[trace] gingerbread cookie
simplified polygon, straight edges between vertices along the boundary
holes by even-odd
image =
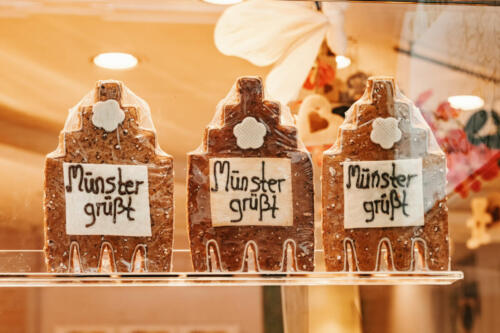
[[[173,159],[159,148],[147,104],[118,81],[99,81],[94,89],[76,106],[71,110],[60,138],[59,148],[47,156],[45,167],[44,198],[45,254],[48,270],[52,272],[99,272],[105,270],[122,272],[143,271],[157,272],[170,271],[172,251],[173,225]]]
[[[262,79],[254,77],[239,78],[229,97],[221,102],[213,122],[206,128],[202,146],[196,151],[188,155],[188,211],[189,233],[193,266],[196,271],[247,271],[252,261],[256,271],[283,271],[287,270],[312,271],[314,267],[314,202],[312,164],[309,154],[299,144],[296,130],[288,110],[281,110],[279,103],[264,100]]]
[[[322,177],[323,224],[323,239],[327,269],[331,271],[343,271],[347,270],[370,271],[392,269],[404,271],[417,269],[448,270],[450,266],[446,195],[446,159],[436,142],[431,131],[417,108],[398,91],[393,78],[381,77],[372,77],[368,81],[366,90],[362,98],[355,103],[346,114],[346,118],[340,129],[335,145],[324,153]]]

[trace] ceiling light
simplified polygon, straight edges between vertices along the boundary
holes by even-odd
[[[244,1],[242,0],[201,0],[204,2],[211,3],[211,4],[228,5],[234,4]]]
[[[477,96],[471,95],[459,95],[455,96],[448,97],[448,101],[452,107],[456,109],[467,110],[475,110],[481,108],[484,104],[484,100],[481,98]]]
[[[132,55],[127,53],[115,52],[111,52],[109,53],[102,53],[94,57],[93,61],[95,65],[103,68],[116,70],[120,70],[132,68],[136,66],[138,62],[138,59]]]
[[[341,55],[337,55],[335,59],[337,64],[337,69],[342,69],[348,67],[351,63],[350,57],[349,59],[348,57]]]

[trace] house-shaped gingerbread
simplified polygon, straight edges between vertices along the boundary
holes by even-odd
[[[170,271],[172,252],[173,222],[173,159],[159,148],[148,105],[118,81],[99,81],[94,88],[78,105],[71,109],[64,128],[60,135],[59,148],[46,157],[44,191],[45,244],[44,248],[47,267],[50,272],[91,272],[110,271],[125,272],[140,271],[159,272]]]
[[[312,271],[314,267],[314,212],[313,173],[310,155],[299,144],[296,130],[288,110],[282,110],[279,104],[264,99],[262,80],[257,77],[243,77],[238,80],[227,98],[220,103],[213,121],[206,129],[201,147],[188,155],[188,213],[189,233],[193,266],[196,271],[246,271],[252,268],[258,271]]]
[[[436,142],[431,131],[417,108],[399,92],[393,79],[388,77],[373,77],[368,80],[367,88],[362,98],[355,103],[346,114],[346,119],[340,128],[335,145],[324,153],[322,174],[323,242],[327,269],[331,271],[371,271],[392,269],[401,271],[424,270],[449,270],[450,266],[446,195],[446,159]]]

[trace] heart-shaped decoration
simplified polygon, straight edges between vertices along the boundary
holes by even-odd
[[[297,117],[297,125],[300,137],[306,146],[311,146],[331,144],[335,141],[337,130],[343,121],[343,117],[337,114],[332,113],[332,105],[326,97],[318,94],[312,94],[305,97],[302,102]]]
[[[313,111],[311,112],[310,112],[308,116],[310,132],[313,133],[321,130],[327,128],[329,124],[328,120],[322,117],[317,112]]]

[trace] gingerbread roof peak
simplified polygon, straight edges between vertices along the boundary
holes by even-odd
[[[251,116],[260,108],[264,108],[269,116],[277,119],[283,125],[293,126],[294,122],[293,118],[287,106],[281,104],[273,99],[268,97],[262,78],[258,76],[244,76],[238,78],[229,93],[217,105],[215,115],[207,128],[222,127],[227,119],[226,111],[239,105],[238,112],[243,116]]]
[[[241,102],[245,103],[248,101],[263,101],[263,85],[261,77],[242,77],[237,80],[237,90],[240,97]]]
[[[230,91],[223,100],[218,103],[214,117],[206,128],[202,144],[196,151],[213,151],[214,145],[219,145],[218,140],[227,140],[227,150],[231,145],[232,149],[254,149],[258,146],[264,149],[276,145],[278,141],[283,140],[282,145],[291,149],[303,146],[301,142],[297,142],[296,129],[289,109],[278,102],[268,99],[262,79],[257,76],[246,76],[238,78]],[[258,140],[251,142],[242,138],[242,129],[247,129],[246,134],[259,136]],[[235,133],[239,136],[240,147],[236,142]],[[222,133],[231,139],[223,139]],[[263,144],[260,136],[265,137]],[[237,128],[234,133],[233,128]]]
[[[394,78],[387,76],[377,76],[368,78],[364,98],[367,98],[371,103],[376,104],[383,103],[387,106],[386,108],[389,113],[392,113],[393,110],[392,105],[396,97],[398,89]],[[368,96],[365,95],[368,94]]]
[[[113,106],[111,102],[105,103],[107,107],[111,108],[116,117],[110,117],[111,113],[107,110],[96,117],[94,125],[98,128],[105,128],[108,130],[116,129],[115,124],[110,124],[111,119],[116,123],[118,118],[121,122],[125,118],[120,114],[119,109],[127,113],[130,109],[134,109],[134,119],[140,129],[153,132],[156,138],[156,133],[151,116],[149,105],[142,99],[133,93],[123,82],[115,80],[100,80],[95,83],[94,88],[90,91],[73,107],[70,110],[61,134],[78,131],[82,129],[82,113],[90,107],[94,111],[96,104],[100,110],[103,106],[104,102],[113,100],[117,102],[117,107]],[[61,144],[55,154],[65,154],[64,147]],[[166,154],[160,150],[156,142],[157,154]]]
[[[142,99],[133,93],[123,82],[116,80],[98,80],[93,89],[89,92],[73,107],[69,110],[69,114],[63,131],[74,131],[80,129],[79,118],[84,107],[94,106],[97,103],[112,99],[117,101],[121,108],[134,108],[137,110],[139,127],[146,130],[155,131],[151,116],[149,105]]]
[[[94,102],[103,101],[110,99],[114,99],[120,103],[122,98],[123,83],[121,81],[113,80],[100,80],[96,82],[95,89],[95,98]]]
[[[403,95],[399,89],[394,78],[389,76],[376,76],[368,78],[366,89],[362,97],[352,105],[346,113],[345,119],[343,123],[340,127],[336,143],[331,149],[338,151],[341,147],[341,139],[344,131],[351,131],[359,129],[365,126],[372,126],[373,122],[379,118],[383,119],[392,118],[398,121],[398,128],[403,132],[403,137],[408,136],[417,135],[414,133],[424,133],[427,138],[423,144],[427,145],[426,150],[435,153],[443,154],[430,128],[419,110],[410,99]]]

